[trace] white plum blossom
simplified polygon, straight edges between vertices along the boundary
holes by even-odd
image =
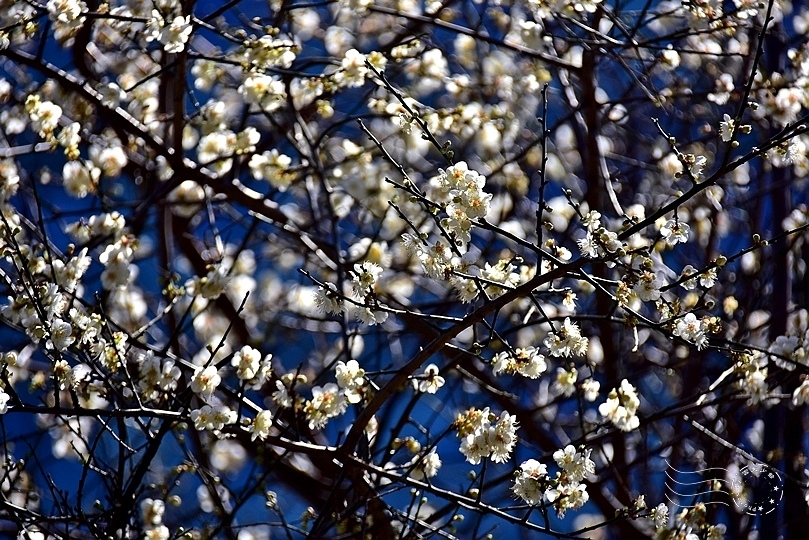
[[[334,78],[335,82],[341,86],[350,87],[361,87],[365,82],[365,78],[368,73],[368,69],[365,64],[366,60],[366,56],[355,49],[351,49],[346,52],[341,64],[340,70],[335,73]]]
[[[326,313],[335,314],[341,314],[345,309],[342,299],[337,292],[336,286],[332,283],[326,282],[323,286],[319,286],[314,298],[315,303],[319,310]]]
[[[275,381],[276,390],[272,393],[272,399],[279,407],[286,408],[292,407],[294,401],[290,392],[291,386],[294,382],[294,377],[284,376]]]
[[[350,313],[360,322],[365,325],[371,326],[384,323],[388,317],[388,312],[375,309],[374,308],[360,305],[361,306],[352,306]]]
[[[717,269],[714,267],[700,272],[691,265],[689,264],[684,267],[680,275],[680,279],[691,278],[682,282],[681,286],[687,290],[693,290],[696,286],[697,280],[702,287],[711,288],[715,284],[717,277]],[[700,275],[696,276],[697,272]]]
[[[600,388],[600,382],[592,378],[589,378],[582,382],[581,387],[585,401],[589,402],[593,402],[597,399]]]
[[[245,43],[246,48],[245,55],[246,61],[253,67],[257,69],[264,70],[274,67],[289,68],[295,60],[297,52],[300,47],[291,40],[286,38],[280,38],[269,34],[262,36],[256,40],[252,40]]]
[[[261,353],[252,347],[248,346],[244,346],[234,354],[230,364],[237,369],[237,375],[240,380],[249,381],[255,378],[261,366]]]
[[[218,373],[216,366],[212,365],[205,367],[198,367],[191,381],[191,388],[194,393],[205,399],[210,399],[213,394],[221,382],[221,377]]]
[[[290,186],[295,177],[293,173],[289,171],[292,161],[291,157],[279,153],[277,149],[273,149],[260,154],[256,154],[252,156],[248,164],[252,175],[255,179],[265,180],[277,189],[283,192]]]
[[[668,508],[665,503],[660,503],[658,506],[651,510],[651,513],[649,517],[656,529],[657,528],[665,527],[668,523],[669,517],[669,512]]]
[[[669,219],[660,230],[661,235],[669,246],[673,246],[679,243],[686,243],[689,237],[690,227],[686,224],[681,222],[677,219]]]
[[[534,459],[530,459],[520,464],[520,469],[516,474],[516,478],[512,490],[516,495],[530,505],[536,505],[542,502],[544,495],[549,483],[547,467],[543,464]]]
[[[160,42],[166,52],[171,53],[178,53],[184,50],[193,29],[190,16],[176,16],[167,21],[163,16],[159,10],[153,9],[147,25],[147,31],[145,35],[146,42],[156,41]]]
[[[618,234],[605,228],[601,222],[601,214],[597,211],[593,210],[584,216],[582,223],[586,229],[585,236],[576,242],[582,255],[589,258],[594,258],[608,254],[615,253],[623,247],[622,242],[618,239]]]
[[[269,113],[277,110],[285,103],[287,95],[285,86],[282,81],[270,75],[258,73],[250,73],[246,78],[244,82],[239,88],[239,93],[244,96],[247,103],[257,105],[265,112]]]
[[[50,341],[54,348],[59,351],[64,351],[75,342],[75,338],[73,334],[73,328],[71,324],[61,319],[54,319],[50,325]]]
[[[576,384],[578,377],[578,371],[575,367],[571,366],[569,368],[559,367],[557,369],[556,378],[551,388],[555,395],[562,395],[566,397],[572,396],[576,390]]]
[[[794,370],[796,364],[809,365],[809,347],[806,346],[804,339],[791,335],[782,335],[776,337],[775,341],[770,345],[769,350],[776,365],[782,368],[790,371]]]
[[[356,360],[352,359],[347,362],[338,361],[335,367],[335,374],[338,386],[344,390],[347,401],[352,404],[361,402],[362,396],[362,389],[365,383],[365,370],[360,367],[359,363]]]
[[[567,317],[558,331],[553,331],[544,341],[545,346],[550,349],[550,354],[555,357],[561,357],[582,356],[586,355],[589,342],[588,338],[582,336],[579,327]]]
[[[639,407],[640,403],[635,387],[630,384],[626,379],[623,379],[619,388],[613,390],[609,393],[607,401],[599,406],[599,413],[611,422],[619,429],[626,432],[631,431],[639,426],[639,419],[636,414]]]
[[[0,415],[4,414],[8,412],[9,406],[9,401],[11,400],[11,396],[7,393],[0,387]]]
[[[179,380],[182,374],[180,368],[176,366],[173,360],[168,359],[162,360],[151,351],[149,351],[141,357],[139,375],[137,382],[137,386],[141,396],[145,399],[158,399],[176,389]]]
[[[804,379],[801,383],[799,387],[794,390],[792,396],[792,401],[795,406],[799,406],[809,402],[809,379]]]
[[[96,187],[100,178],[101,172],[98,168],[91,164],[87,164],[80,160],[69,161],[64,164],[62,171],[63,184],[67,192],[71,195],[78,198],[83,198],[96,191]]]
[[[663,284],[663,283],[655,272],[648,271],[643,271],[633,289],[633,290],[642,301],[655,301],[659,299],[661,295],[660,288]]]
[[[256,416],[250,425],[251,440],[255,440],[258,439],[263,441],[268,437],[272,426],[273,417],[271,411],[267,410],[261,410]]]
[[[567,510],[573,510],[580,509],[589,499],[589,495],[584,484],[569,484],[565,483],[551,489],[546,492],[547,499],[554,504],[559,518],[563,518]]]
[[[457,416],[455,423],[461,442],[460,451],[469,463],[476,465],[483,459],[487,458],[496,463],[501,463],[508,460],[513,449],[517,442],[516,432],[518,428],[516,418],[504,410],[499,417],[490,412],[488,407],[482,410],[471,409]]]
[[[382,267],[372,262],[366,261],[354,265],[352,284],[354,293],[359,297],[363,297],[367,294],[373,293],[375,285],[383,271]]]
[[[213,431],[222,430],[224,426],[236,423],[237,419],[237,413],[226,406],[222,405],[218,405],[214,406],[206,404],[202,408],[191,411],[190,417],[198,431],[208,430]]]
[[[201,207],[201,203],[205,200],[205,190],[196,182],[192,180],[185,180],[178,185],[168,196],[168,201],[172,203],[171,208],[172,212],[184,218],[189,218],[195,214]]]
[[[434,447],[429,452],[422,456],[416,456],[414,459],[414,465],[410,472],[410,477],[416,480],[422,480],[426,478],[432,478],[436,476],[442,464],[440,457]]]
[[[752,406],[760,404],[767,398],[769,391],[767,380],[768,369],[759,367],[752,363],[746,371],[745,375],[739,382],[742,392],[748,395],[748,404]]]
[[[497,354],[492,360],[492,371],[495,376],[505,372],[511,374],[518,373],[528,378],[535,379],[545,372],[547,368],[544,356],[534,347],[529,347],[525,348],[518,348],[513,351],[503,351]]]
[[[309,424],[310,429],[320,429],[324,427],[329,419],[339,416],[345,412],[348,402],[343,391],[334,383],[329,383],[322,387],[318,386],[312,387],[312,399],[307,401],[303,409]]]
[[[558,450],[552,455],[557,464],[565,472],[565,481],[569,483],[580,483],[587,475],[595,474],[595,463],[590,459],[591,449],[587,448],[576,449],[573,445],[568,445],[563,449]]]
[[[31,121],[32,128],[42,137],[46,139],[52,137],[55,129],[58,125],[63,113],[62,107],[50,101],[42,101],[37,95],[29,95],[25,102],[25,108]]]
[[[692,343],[696,344],[699,349],[703,349],[708,346],[708,339],[705,333],[707,326],[704,320],[698,319],[694,313],[688,313],[677,321],[673,333],[677,336]]]
[[[147,498],[142,501],[140,505],[141,514],[141,518],[145,526],[153,526],[160,525],[163,521],[165,510],[165,504],[164,500]]]
[[[735,128],[734,123],[734,119],[729,116],[728,114],[724,114],[723,121],[720,122],[719,131],[720,136],[723,142],[730,142],[732,138]]]
[[[445,203],[445,209],[448,217],[442,221],[443,226],[454,235],[455,239],[461,246],[465,246],[471,239],[472,220],[485,217],[489,212],[492,195],[482,191],[487,180],[484,176],[469,168],[465,161],[461,161],[444,170],[440,170],[438,176],[432,179],[430,183],[432,195],[436,201]]]
[[[115,177],[119,175],[128,162],[127,156],[123,148],[120,144],[114,144],[103,149],[96,146],[91,147],[90,152],[90,156],[93,163],[106,177]]]
[[[87,9],[85,2],[78,0],[48,0],[47,7],[49,14],[49,18],[56,23],[60,23],[66,25],[70,25],[79,21],[83,11]]]
[[[185,283],[189,294],[198,294],[204,298],[209,300],[213,300],[219,297],[224,291],[231,279],[227,267],[220,263],[212,265],[206,276],[199,278],[194,278]]]
[[[683,269],[680,274],[679,279],[683,280],[680,286],[687,290],[692,290],[696,288],[697,281],[693,276],[698,272],[692,265],[688,264]]]
[[[488,282],[495,282],[493,283],[486,283],[484,290],[490,298],[496,298],[504,294],[510,289],[516,287],[520,282],[520,275],[515,272],[516,269],[509,259],[501,259],[497,264],[491,265],[487,262],[484,267],[480,272],[480,276]],[[496,285],[495,283],[503,284],[503,286]]]
[[[440,372],[438,366],[434,364],[429,364],[425,369],[422,375],[418,377],[413,377],[412,382],[415,390],[424,393],[435,394],[445,383],[445,379],[439,375]]]

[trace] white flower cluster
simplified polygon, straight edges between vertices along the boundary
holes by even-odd
[[[75,343],[87,349],[88,353],[95,357],[103,350],[104,343],[100,336],[101,321],[99,317],[86,315],[81,305],[71,307],[71,298],[81,287],[80,282],[91,263],[86,247],[65,260],[55,259],[50,265],[32,246],[22,243],[18,237],[15,241],[20,248],[18,254],[8,249],[7,256],[19,268],[26,268],[30,282],[15,285],[15,296],[8,296],[8,303],[1,308],[2,315],[9,323],[22,327],[35,345],[44,338],[49,349],[62,352]],[[3,228],[2,232],[8,236],[10,232]],[[57,283],[52,282],[55,276]]]
[[[162,360],[154,355],[152,351],[149,351],[140,358],[139,376],[137,380],[137,386],[138,392],[142,399],[147,400],[159,400],[164,397],[169,396],[177,387],[178,382],[181,376],[181,371],[179,367],[175,365],[174,360],[166,359]]]
[[[731,118],[729,114],[724,114],[723,119],[720,123],[719,128],[719,133],[721,138],[723,142],[730,142],[733,136],[735,128],[735,122],[733,118]]]
[[[72,196],[78,198],[83,198],[90,194],[95,192],[101,177],[101,170],[92,163],[84,160],[74,160],[65,162],[62,171],[62,179],[65,190]]]
[[[225,405],[218,404],[214,406],[207,404],[198,409],[191,411],[190,416],[197,430],[219,431],[223,429],[225,425],[235,424],[237,420],[237,412],[232,410]]]
[[[147,23],[145,36],[144,37],[147,42],[158,41],[167,53],[179,53],[184,50],[193,29],[190,16],[182,16],[180,12],[180,3],[174,3],[175,9],[170,10],[170,14],[163,14],[158,9],[153,9]]]
[[[201,207],[206,197],[206,193],[203,187],[193,180],[185,180],[170,192],[167,199],[171,206],[171,211],[175,214],[184,218],[191,218]]]
[[[425,244],[417,237],[408,233],[402,234],[402,241],[405,248],[408,253],[417,257],[424,271],[430,278],[443,280],[451,277],[453,255],[451,250],[448,245],[441,241],[437,241],[433,244]]]
[[[246,384],[247,388],[258,390],[266,383],[270,376],[272,370],[271,366],[272,354],[268,354],[262,358],[261,353],[254,348],[246,345],[234,354],[231,360],[231,364],[236,370],[237,377]]]
[[[344,392],[334,383],[329,383],[322,387],[318,386],[313,387],[312,392],[312,399],[305,402],[303,409],[309,424],[309,429],[320,429],[324,427],[330,419],[341,415],[346,411],[348,403]]]
[[[518,269],[507,259],[501,259],[493,266],[486,263],[480,273],[481,277],[487,281],[502,284],[504,287],[490,283],[486,284],[484,290],[490,298],[495,298],[500,296],[508,290],[517,286],[520,282],[520,275],[514,271]]]
[[[165,501],[148,498],[142,501],[140,505],[141,517],[144,527],[144,538],[151,540],[168,540],[171,536],[169,529],[163,523],[165,512]]]
[[[442,224],[453,237],[460,247],[465,247],[471,239],[472,220],[485,217],[489,211],[492,195],[482,191],[486,181],[484,176],[469,168],[466,162],[461,161],[445,170],[440,170],[440,174],[430,181],[432,200],[443,204],[448,217],[442,220]]]
[[[609,393],[607,401],[599,406],[599,413],[604,417],[609,420],[619,429],[626,432],[631,431],[639,426],[639,419],[637,416],[637,411],[640,405],[640,401],[634,386],[624,379],[618,389],[614,389]]]
[[[65,232],[78,242],[83,243],[87,243],[91,238],[110,236],[116,237],[124,232],[126,225],[125,218],[119,213],[114,211],[110,213],[104,213],[92,216],[88,219],[73,223],[69,225],[65,228]]]
[[[513,263],[513,258],[501,259],[493,265],[486,262],[481,269],[473,264],[474,260],[472,253],[468,252],[461,258],[454,257],[447,269],[473,276],[477,276],[481,279],[461,277],[451,273],[449,280],[462,302],[467,303],[476,299],[482,289],[490,299],[499,297],[533,276],[536,268],[524,264],[517,268]]]
[[[555,380],[551,387],[552,392],[556,395],[562,395],[566,397],[570,397],[575,393],[577,380],[578,380],[578,370],[572,365],[567,368],[558,366]]]
[[[206,367],[198,366],[192,378],[190,386],[193,392],[206,401],[211,398],[221,382],[221,378],[215,365],[210,365]]]
[[[660,287],[664,284],[656,273],[647,270],[641,273],[637,282],[633,288],[633,291],[637,294],[641,301],[656,301],[661,297]]]
[[[677,320],[672,334],[697,345],[698,349],[704,349],[709,343],[706,335],[706,331],[708,327],[708,323],[702,319],[698,319],[694,313],[689,313]]]
[[[686,224],[679,221],[679,219],[668,219],[660,230],[661,235],[669,246],[673,246],[679,243],[686,243],[688,240],[690,231],[690,227]]]
[[[338,361],[335,367],[335,374],[337,383],[340,388],[344,390],[345,396],[348,402],[353,404],[358,403],[362,400],[362,393],[365,382],[365,370],[361,368],[358,362],[352,359],[347,362]]]
[[[197,159],[200,165],[204,166],[217,175],[221,175],[230,171],[233,165],[233,156],[249,154],[255,151],[255,146],[260,140],[260,133],[254,127],[246,127],[243,131],[236,133],[227,129],[218,129],[206,134],[200,138],[197,147]]]
[[[54,131],[59,124],[63,112],[61,107],[50,101],[42,101],[38,95],[30,95],[26,98],[25,105],[25,110],[29,117],[33,129],[42,137],[52,141]]]
[[[771,354],[779,356],[772,356],[776,365],[782,368],[790,371],[794,370],[796,364],[805,366],[809,366],[809,329],[802,331],[800,336],[794,335],[786,335],[778,336],[768,349]]]
[[[450,74],[447,61],[441,49],[433,48],[415,55],[406,64],[406,71],[408,75],[415,83],[415,93],[425,95],[437,90],[443,89],[443,84]]]
[[[561,357],[582,356],[586,355],[589,344],[588,338],[582,336],[579,327],[567,317],[558,331],[552,332],[544,341],[545,346],[549,348],[551,355],[555,357]]]
[[[8,404],[12,397],[2,388],[0,388],[0,415],[8,413]]]
[[[365,325],[381,324],[389,317],[387,312],[379,310],[375,294],[375,288],[383,269],[378,264],[368,261],[355,264],[352,274],[351,291],[346,291],[342,296],[338,293],[337,288],[333,283],[327,282],[318,288],[315,298],[315,303],[321,311],[334,314],[347,312]],[[343,297],[351,299],[354,302],[346,302]]]
[[[267,410],[261,410],[256,416],[251,423],[249,429],[251,433],[251,440],[255,440],[258,439],[263,441],[268,437],[272,426],[273,417],[271,411]]]
[[[86,3],[82,0],[49,0],[47,4],[47,8],[50,20],[54,23],[54,34],[58,41],[62,41],[76,34],[83,25],[85,19],[83,12],[87,10]]]
[[[747,404],[751,406],[755,406],[764,402],[768,398],[769,390],[767,383],[768,369],[762,365],[765,363],[764,357],[758,354],[753,355],[744,355],[737,366],[737,370],[741,373],[738,385],[742,392],[748,396]]]
[[[268,181],[275,188],[281,191],[285,191],[293,181],[295,177],[294,173],[289,170],[293,160],[289,156],[279,153],[277,149],[273,149],[260,154],[256,154],[252,156],[248,164],[252,175],[255,179]]]
[[[366,61],[379,71],[383,71],[387,60],[381,53],[376,52],[372,52],[367,55],[361,53],[355,49],[349,49],[346,52],[338,70],[332,74],[332,81],[339,87],[357,88],[363,86],[370,71],[366,65]]]
[[[492,371],[495,376],[504,373],[514,374],[518,373],[528,378],[535,379],[545,372],[547,368],[544,356],[534,347],[528,347],[526,348],[518,348],[512,351],[503,351],[497,354],[492,360]]]
[[[530,459],[520,464],[520,470],[515,473],[516,477],[512,491],[521,499],[533,506],[539,504],[544,499],[545,493],[550,484],[550,480],[548,476],[547,466],[534,459]]]
[[[601,2],[601,0],[560,0],[556,1],[542,0],[529,0],[528,4],[537,20],[549,18],[558,14],[571,15],[593,13]]]
[[[136,239],[131,234],[121,234],[115,238],[114,242],[107,244],[103,252],[99,255],[98,260],[106,268],[102,274],[102,285],[107,290],[112,290],[126,287],[134,276],[135,268],[131,263],[134,256],[137,245]]]
[[[684,267],[680,275],[680,279],[690,278],[682,282],[681,285],[684,289],[689,290],[695,289],[698,281],[700,286],[707,288],[711,288],[715,284],[717,277],[717,268],[712,268],[699,272],[690,264]]]
[[[423,455],[415,456],[413,460],[407,465],[410,469],[410,477],[416,480],[422,480],[426,478],[432,478],[436,476],[442,464],[440,457],[435,448]]]
[[[513,449],[517,442],[516,432],[518,428],[516,417],[505,411],[498,417],[487,408],[480,410],[472,408],[458,415],[454,424],[457,430],[457,435],[462,440],[460,450],[468,462],[474,465],[479,464],[483,458],[487,458],[496,463],[502,463],[508,460]]]
[[[258,106],[263,112],[268,113],[276,111],[285,103],[287,95],[284,83],[276,77],[260,73],[249,73],[239,88],[239,93],[245,97],[245,101],[249,104]]]
[[[228,267],[222,262],[210,265],[208,273],[202,277],[195,277],[187,281],[185,285],[189,295],[199,295],[203,298],[209,300],[213,300],[219,297],[225,290],[230,280],[229,271]]]
[[[124,149],[120,142],[117,138],[112,138],[102,146],[95,144],[90,147],[90,156],[93,166],[99,169],[106,177],[117,177],[128,163],[128,159]]]
[[[517,496],[532,506],[537,505],[546,500],[554,506],[560,518],[564,517],[567,510],[575,510],[580,508],[590,499],[586,487],[582,482],[587,475],[595,473],[595,464],[590,458],[591,450],[583,447],[577,450],[573,445],[568,445],[564,448],[554,452],[553,457],[560,469],[557,473],[555,478],[550,478],[546,466],[534,459],[523,462],[516,474],[516,478],[512,490]]]
[[[601,214],[597,211],[592,210],[586,215],[582,221],[586,228],[585,236],[577,241],[578,246],[583,256],[590,258],[594,258],[617,252],[624,246],[618,238],[617,233],[608,230],[601,224]]]
[[[245,42],[244,61],[251,69],[258,70],[266,70],[274,67],[289,68],[295,60],[300,47],[296,45],[293,41],[287,38],[280,38],[275,36],[277,30],[273,29],[269,29],[271,32],[257,39],[249,40]]]

